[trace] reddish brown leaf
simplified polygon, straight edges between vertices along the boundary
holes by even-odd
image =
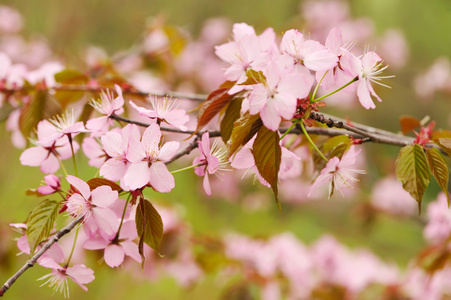
[[[421,121],[411,116],[401,116],[399,120],[401,128],[402,133],[405,134],[410,132],[416,128],[417,127],[421,126],[420,122]]]
[[[230,139],[228,141],[227,145],[229,149],[229,156],[232,156],[241,146],[246,144],[258,131],[263,125],[261,120],[258,114],[256,115],[250,115],[247,111],[242,117],[235,121],[231,135]]]
[[[201,105],[199,111],[198,118],[198,122],[196,132],[200,130],[212,120],[229,102],[233,99],[235,95],[228,94],[229,88],[219,88],[211,93],[207,98]]]
[[[230,102],[228,105],[223,118],[220,125],[221,136],[225,144],[229,140],[232,134],[233,129],[235,121],[239,119],[240,116],[241,106],[243,99],[244,98],[237,98]]]
[[[91,191],[100,186],[106,185],[111,187],[113,191],[114,190],[120,192],[122,191],[122,189],[119,185],[112,181],[104,178],[93,178],[87,181]]]
[[[281,152],[280,139],[278,131],[272,131],[263,126],[262,126],[258,132],[253,145],[252,153],[254,157],[255,163],[260,174],[270,185],[274,193],[277,204],[280,209],[280,204],[278,200],[278,174],[281,162]]]

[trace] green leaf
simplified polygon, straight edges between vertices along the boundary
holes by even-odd
[[[100,186],[102,186],[106,185],[111,187],[113,191],[114,190],[120,192],[122,191],[122,189],[119,185],[112,181],[104,178],[93,178],[87,181],[91,191]]]
[[[451,138],[438,138],[433,141],[444,151],[451,157]]]
[[[58,101],[51,95],[46,91],[36,91],[32,99],[23,106],[20,114],[19,121],[19,126],[22,133],[25,137],[28,137],[32,131],[32,130],[36,128],[39,121],[53,117],[61,113],[61,107]]]
[[[157,211],[151,203],[147,199],[140,198],[137,208],[136,213],[135,221],[138,235],[139,239],[138,249],[141,256],[143,260],[143,265],[145,259],[143,251],[143,243],[145,243],[153,249],[158,253],[160,244],[163,234],[163,223],[161,217]]]
[[[427,148],[426,150],[427,158],[429,163],[430,169],[432,174],[439,184],[446,196],[448,201],[448,207],[450,204],[450,200],[448,190],[449,175],[449,171],[448,166],[446,162],[438,149],[433,149]]]
[[[421,202],[425,191],[429,183],[431,175],[426,156],[422,147],[416,144],[412,145],[409,145],[402,148],[397,158],[395,166],[396,170],[396,175],[398,179],[403,185],[403,189],[410,193],[410,194],[418,203],[419,209],[419,213],[421,213]]]
[[[42,241],[48,238],[53,227],[59,210],[59,202],[52,200],[46,199],[39,204],[35,209],[31,211],[28,217],[26,222],[27,226],[27,237],[30,247],[30,254],[33,254],[38,244]]]
[[[220,125],[221,136],[225,144],[230,139],[235,121],[239,119],[240,118],[241,106],[243,99],[244,98],[237,98],[233,100],[228,104],[228,105],[225,113]]]
[[[232,156],[241,146],[246,144],[258,131],[263,125],[259,115],[260,114],[250,115],[247,111],[242,117],[235,121],[233,127],[230,139],[228,140],[227,145],[229,149],[229,156]]]
[[[279,141],[279,135],[278,131],[272,131],[263,126],[259,130],[253,145],[252,153],[255,161],[256,166],[261,176],[269,183],[272,188],[277,204],[280,209],[280,204],[278,200],[278,174],[281,162],[281,149]]]
[[[201,104],[199,111],[198,118],[198,122],[196,132],[200,130],[206,125],[233,99],[235,95],[228,94],[229,88],[219,88],[208,95],[207,99]]]
[[[89,77],[84,73],[80,71],[71,69],[66,69],[54,75],[55,79],[56,82],[64,84],[83,84],[88,82],[89,81]]]
[[[244,82],[237,85],[251,85],[261,83],[266,84],[266,78],[262,71],[256,71],[252,69],[250,69],[246,71],[247,80]]]
[[[328,157],[331,158],[335,156],[341,158],[346,150],[347,149],[352,145],[352,141],[349,137],[344,135],[339,135],[341,136],[337,136],[329,138],[323,145],[323,149],[324,153],[328,153]]]

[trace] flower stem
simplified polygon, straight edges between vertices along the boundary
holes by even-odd
[[[359,80],[359,79],[357,76],[350,81],[341,87],[334,91],[318,98],[317,99],[313,99],[312,97],[311,103],[314,103],[323,99],[329,97],[329,96],[334,94],[345,88],[351,84]]]
[[[72,157],[74,168],[74,172],[76,177],[78,177],[77,164],[76,166],[75,154],[73,146],[73,141],[71,135],[68,135],[70,143],[72,155]]]
[[[303,123],[304,122],[300,122],[301,128],[304,134],[309,142],[316,151],[320,156],[323,159],[327,162],[328,162],[328,159],[324,156],[311,139],[307,132]]]
[[[66,264],[66,267],[69,266],[72,256],[74,252],[77,240],[80,227],[79,225],[76,229],[75,234],[74,240],[71,251]]]
[[[299,119],[294,119],[294,121],[292,120],[293,122],[291,126],[287,129],[280,138],[279,140],[282,140],[296,125],[299,121]]]
[[[325,77],[329,71],[326,71],[325,73],[317,84],[312,95],[311,99],[311,103],[314,103],[315,101],[316,94],[318,90],[320,85]]]
[[[113,240],[113,241],[117,241],[119,238],[120,233],[123,222],[125,215],[127,207],[128,204],[131,198],[131,194],[130,193],[126,201],[122,215],[120,224],[118,230],[114,239]]]
[[[65,176],[65,178],[68,174],[64,166],[64,165],[60,159],[58,155],[55,155],[55,157],[56,157],[58,161]]]
[[[173,174],[188,170],[192,169],[199,166],[205,165],[203,162],[202,164],[198,164],[186,167],[178,170],[172,171],[169,173]]]

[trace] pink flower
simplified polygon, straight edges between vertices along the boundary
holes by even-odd
[[[88,163],[89,165],[100,169],[105,162],[108,158],[108,156],[104,150],[103,150],[102,146],[95,138],[91,137],[87,137],[83,139],[82,148],[83,151],[85,155],[89,158],[89,162]]]
[[[20,161],[22,165],[33,166],[41,166],[41,171],[47,174],[56,172],[59,168],[60,164],[59,159],[62,160],[70,158],[72,156],[72,152],[69,140],[67,136],[64,136],[55,140],[46,138],[51,134],[52,130],[48,131],[49,127],[54,127],[46,120],[43,121],[39,122],[37,128],[37,133],[38,141],[36,142],[37,146],[26,149],[20,156]],[[77,142],[73,141],[72,142],[74,153],[78,150],[79,146]]]
[[[82,122],[75,122],[74,110],[61,116],[58,116],[53,119],[40,121],[38,124],[38,143],[44,147],[48,147],[56,142],[65,135],[69,138],[69,142],[72,142],[72,138],[79,133],[83,132],[87,132]]]
[[[115,234],[119,226],[119,222],[114,212],[111,209],[107,208],[118,199],[118,192],[113,190],[108,186],[100,186],[96,188],[91,192],[89,185],[82,180],[74,176],[68,175],[66,179],[76,191],[73,195],[69,197],[66,203],[68,213],[72,215],[73,217],[84,216],[84,224],[86,229],[91,233],[98,232],[102,237],[107,238]]]
[[[137,106],[133,101],[129,101],[130,105],[137,110],[139,114],[156,120],[158,124],[165,122],[178,128],[182,130],[186,130],[186,126],[184,126],[189,120],[189,116],[187,115],[185,110],[176,108],[178,107],[177,102],[166,96],[163,100],[155,96],[154,97],[150,97],[150,101],[153,108],[152,110]]]
[[[249,112],[253,115],[259,113],[265,127],[273,131],[277,130],[283,118],[288,120],[291,119],[296,111],[297,99],[307,97],[310,91],[312,85],[312,81],[310,77],[298,72],[287,73],[282,71],[274,61],[271,61],[263,72],[266,77],[266,82],[253,85],[249,97]]]
[[[380,97],[376,94],[371,84],[371,83],[375,83],[386,87],[390,87],[386,85],[381,83],[380,80],[386,78],[390,78],[394,76],[380,76],[383,70],[385,70],[389,65],[382,67],[382,59],[374,52],[367,52],[359,59],[352,56],[346,56],[350,60],[348,65],[351,65],[355,74],[357,74],[359,80],[357,90],[357,95],[362,106],[368,109],[372,108],[373,109],[376,107],[372,99],[372,96],[376,98],[380,103],[382,101]]]
[[[134,150],[127,153],[127,159],[131,162],[123,178],[123,184],[131,190],[139,189],[149,184],[158,192],[170,192],[175,186],[174,176],[169,172],[164,162],[169,161],[176,153],[180,145],[179,142],[172,141],[164,144],[160,149],[161,132],[160,127],[156,124],[152,124],[143,133],[141,140],[134,138],[130,139],[130,149]]]
[[[61,190],[61,186],[60,179],[56,176],[54,174],[50,174],[44,177],[44,179],[46,185],[41,186],[37,188],[37,192],[44,195],[52,194]]]
[[[376,184],[374,185],[371,197],[371,202],[374,207],[380,210],[396,215],[412,216],[416,214],[418,210],[417,202],[412,198],[409,193],[402,188],[402,184],[395,178],[391,177],[387,177],[376,182]]]
[[[332,53],[325,47],[316,41],[310,40],[304,40],[303,34],[293,28],[284,33],[280,47],[282,53],[290,56],[293,60],[293,64],[301,64],[313,71],[323,71],[331,69],[337,65],[338,57]]]
[[[108,239],[104,239],[98,236],[91,238],[84,243],[83,248],[93,250],[104,249],[104,259],[106,264],[112,268],[120,265],[124,262],[125,256],[128,256],[140,263],[142,260],[138,250],[138,245],[132,241],[137,237],[136,225],[134,220],[128,220],[123,223],[118,239],[114,237]]]
[[[355,173],[363,174],[367,173],[363,170],[352,169],[352,167],[355,163],[357,155],[359,154],[361,150],[355,152],[354,146],[351,146],[349,150],[344,154],[340,161],[339,157],[334,157],[330,159],[312,186],[308,195],[309,196],[311,195],[312,191],[322,184],[329,182],[329,199],[332,195],[336,186],[341,193],[344,197],[343,188],[350,188],[352,183],[358,181],[353,175]]]
[[[138,127],[133,124],[129,124],[122,129],[120,133],[111,131],[101,137],[101,142],[104,150],[109,157],[101,167],[99,173],[99,174],[107,179],[114,181],[121,180],[125,174],[129,163],[127,156],[129,152],[129,142],[132,139],[140,139],[140,133]],[[135,151],[132,148],[130,151]]]
[[[105,116],[97,118],[91,119],[87,122],[86,126],[89,130],[93,131],[95,135],[105,133],[113,123],[113,120],[109,118],[112,114],[121,115],[124,111],[123,107],[124,101],[121,88],[117,85],[115,85],[117,96],[115,99],[114,96],[109,90],[103,91],[100,96],[100,100],[92,100],[90,103],[97,111]]]
[[[49,287],[53,287],[55,292],[61,293],[65,298],[69,298],[69,294],[68,279],[69,278],[82,288],[85,292],[88,290],[85,284],[92,282],[95,278],[93,270],[87,267],[83,264],[77,264],[71,267],[62,267],[58,264],[55,264],[54,268],[52,268],[52,272],[38,279],[39,280],[49,279],[42,285],[47,285],[48,283]]]
[[[451,211],[448,206],[447,201],[446,195],[444,193],[440,193],[438,196],[436,201],[430,203],[427,209],[428,222],[424,229],[423,234],[426,239],[431,243],[437,243],[442,242],[448,240],[451,236]]]
[[[237,84],[244,82],[247,78],[246,73],[247,70],[252,69],[259,71],[265,66],[269,57],[274,50],[275,44],[275,34],[268,30],[259,36],[256,35],[254,29],[250,26],[243,23],[233,25],[234,41],[215,47],[215,53],[220,59],[230,64],[230,66],[225,72],[225,79],[232,81],[237,81]],[[240,91],[238,90],[234,90],[233,93]]]
[[[208,175],[214,174],[219,170],[225,170],[225,166],[228,162],[226,156],[226,148],[220,148],[216,140],[210,149],[209,133],[205,132],[202,136],[201,141],[198,141],[198,144],[200,152],[200,156],[196,157],[193,162],[194,165],[202,164],[194,168],[196,175],[200,176],[204,176],[203,185],[205,191],[207,195],[211,196],[211,189]]]

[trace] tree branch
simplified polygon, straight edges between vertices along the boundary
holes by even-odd
[[[50,239],[38,252],[34,254],[28,262],[11,277],[10,277],[0,289],[0,297],[2,297],[15,281],[28,269],[34,266],[34,265],[41,256],[56,242],[63,236],[70,232],[76,225],[82,221],[83,217],[84,216],[80,216],[54,234]]]
[[[109,88],[107,87],[103,87],[80,85],[57,85],[59,86],[45,88],[47,87],[25,86],[16,88],[12,88],[0,87],[0,92],[9,95],[16,93],[30,92],[38,90],[67,91],[71,91],[75,92],[79,91],[84,92],[92,92],[99,93]],[[176,98],[186,99],[200,102],[206,100],[207,95],[201,94],[190,93],[170,91],[158,91],[146,92],[140,91],[134,88],[126,88],[122,89],[123,94],[143,96],[151,96],[153,95],[160,98],[167,97],[165,96]]]

